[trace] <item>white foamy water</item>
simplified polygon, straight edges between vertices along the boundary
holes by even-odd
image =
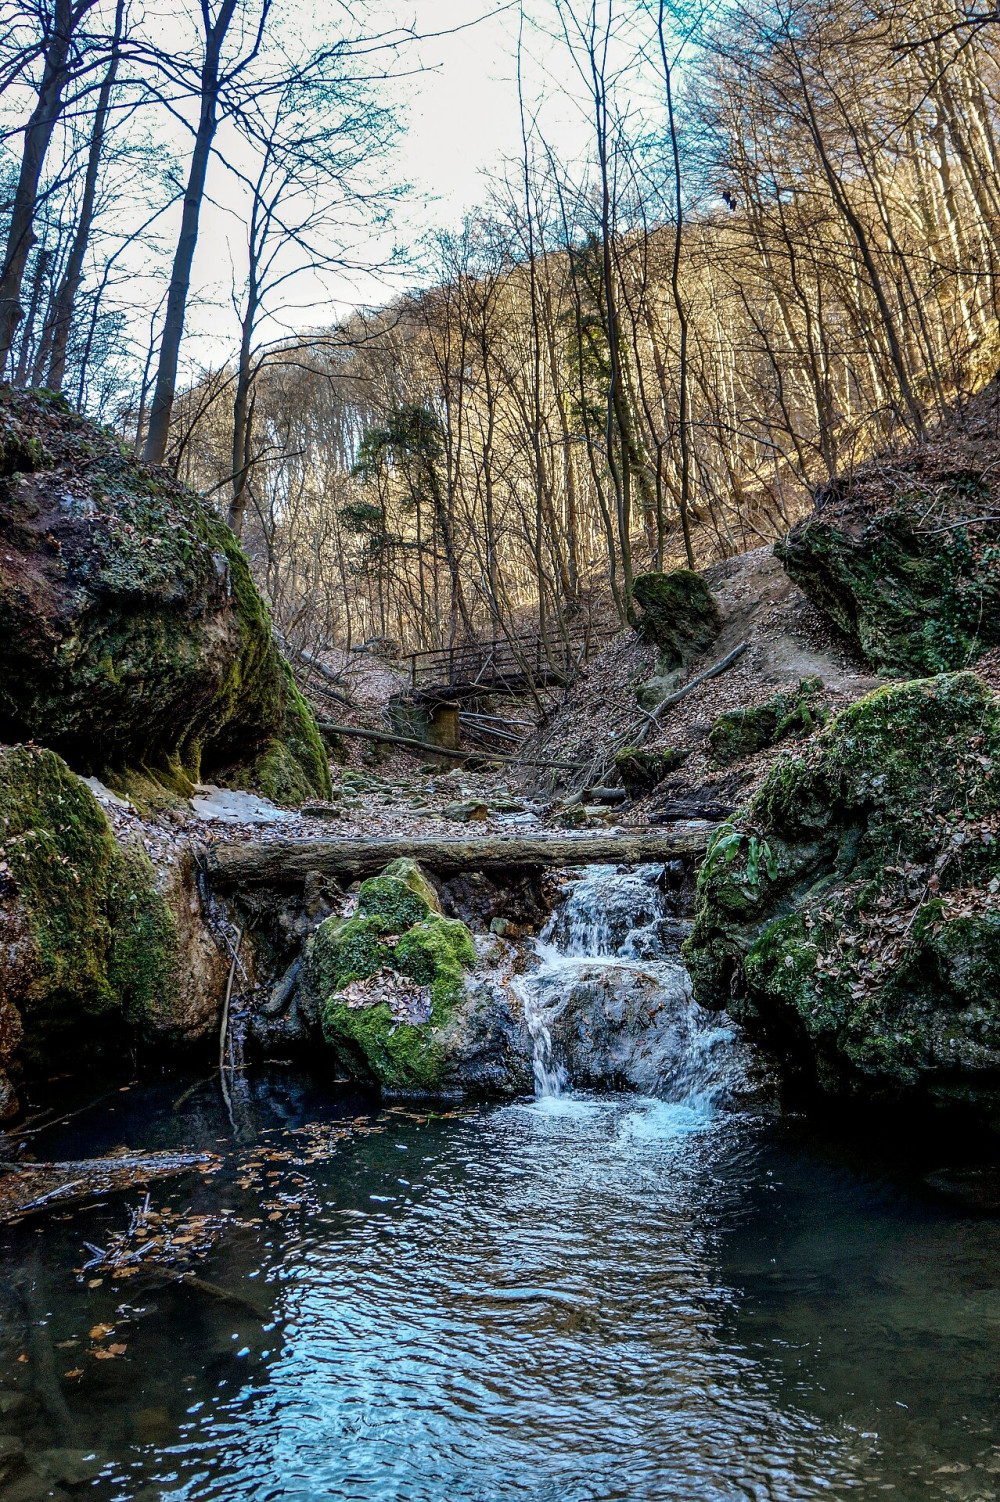
[[[693,1002],[688,976],[677,954],[668,948],[670,927],[657,864],[621,871],[612,866],[589,866],[573,883],[536,942],[538,968],[520,980],[519,987],[534,1048],[533,1061],[536,1095],[555,1099],[576,1085],[601,1084],[635,1089],[685,1107],[686,1120],[705,1120],[718,1101],[743,1083],[743,1059],[731,1027]]]

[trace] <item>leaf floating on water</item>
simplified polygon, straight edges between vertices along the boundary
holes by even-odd
[[[68,1379],[81,1377],[84,1373],[84,1369],[80,1368],[72,1369],[64,1373],[64,1377]]]
[[[114,1325],[104,1324],[96,1324],[89,1332],[89,1338],[93,1340],[101,1340],[112,1333],[114,1329]]]

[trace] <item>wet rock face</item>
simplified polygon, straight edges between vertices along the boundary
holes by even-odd
[[[673,1073],[691,1062],[693,1036],[690,979],[681,964],[667,961],[617,964],[612,959],[572,959],[546,966],[530,981],[551,1042],[551,1055],[576,1087],[626,1089],[652,1094],[668,1090]]]
[[[179,1041],[200,1037],[215,1026],[226,968],[204,926],[190,868],[175,866],[157,874],[140,846],[117,841],[93,793],[55,753],[32,746],[0,748],[0,1117],[18,1109],[10,1072],[36,1072],[70,1049],[127,1050],[135,1036]]]
[[[1000,1108],[1000,708],[995,697],[975,674],[967,672],[882,688],[842,712],[797,755],[780,758],[756,797],[723,828],[710,850],[699,878],[695,930],[685,950],[698,1002],[730,1012],[831,1092],[879,1096],[911,1093],[980,1106],[993,1114]]]
[[[1000,526],[988,468],[955,469],[930,448],[882,465],[867,465],[850,480],[834,481],[818,498],[816,511],[795,526],[773,549],[792,581],[851,638],[874,668],[917,677],[964,667],[1000,641]]]
[[[110,434],[72,413],[59,397],[0,388],[0,739],[38,741],[60,751],[81,771],[143,767],[185,793],[203,775],[231,772],[235,786],[248,779],[263,792],[285,803],[330,793],[328,765],[315,723],[271,639],[269,616],[234,536],[196,497],[163,473],[144,470]]]

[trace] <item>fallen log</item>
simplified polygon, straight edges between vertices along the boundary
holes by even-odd
[[[559,867],[606,863],[630,865],[668,861],[681,856],[703,854],[716,826],[706,821],[689,821],[669,827],[604,834],[523,837],[507,836],[455,839],[422,837],[371,839],[281,839],[273,841],[218,842],[206,852],[205,872],[211,882],[224,887],[297,886],[314,873],[348,881],[374,874],[398,857],[412,858],[443,878],[464,872],[529,867]]]
[[[219,1160],[212,1153],[185,1153],[168,1151],[143,1154],[123,1154],[90,1160],[2,1165],[0,1172],[0,1224],[17,1222],[28,1216],[58,1210],[72,1204],[133,1188],[163,1178],[194,1170],[214,1170]]]
[[[318,727],[324,737],[354,736],[374,742],[394,745],[432,757],[442,757],[463,761],[474,759],[575,771],[582,770],[581,766],[560,761],[540,760],[497,753],[484,749],[458,750],[413,738],[382,732],[372,731],[365,728],[328,722],[319,722]]]

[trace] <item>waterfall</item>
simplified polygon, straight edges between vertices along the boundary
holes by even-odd
[[[723,1096],[739,1088],[743,1075],[743,1059],[731,1028],[693,1002],[690,982],[676,951],[684,925],[669,915],[660,882],[662,866],[646,865],[622,871],[612,866],[584,867],[535,943],[538,968],[519,978],[518,987],[532,1044],[536,1096],[553,1098],[574,1087],[591,1086],[631,1089],[681,1104],[700,1114],[709,1113]]]

